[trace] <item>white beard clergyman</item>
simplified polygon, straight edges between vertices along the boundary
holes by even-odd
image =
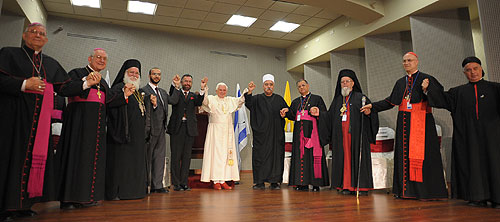
[[[348,87],[344,87],[341,89],[341,93],[343,97],[344,97],[348,96],[351,91],[352,90]]]
[[[125,84],[129,83],[134,85],[136,89],[139,89],[140,81],[140,77],[136,78],[138,79],[134,81],[133,82],[130,78],[126,73],[124,76],[123,82],[124,81]]]

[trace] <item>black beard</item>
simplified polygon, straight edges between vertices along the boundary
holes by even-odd
[[[155,85],[159,83],[161,81],[154,81],[153,78],[150,77],[150,79],[151,83],[155,84]]]

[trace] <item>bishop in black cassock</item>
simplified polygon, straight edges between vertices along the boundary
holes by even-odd
[[[309,92],[309,85],[306,80],[302,79],[297,82],[298,91],[302,95],[293,100],[286,115],[288,119],[295,120],[294,125],[292,152],[289,179],[289,185],[296,186],[296,190],[303,191],[309,190],[308,186],[313,185],[312,191],[316,192],[320,191],[320,186],[329,186],[329,180],[325,153],[323,148],[325,142],[320,141],[319,129],[322,127],[318,116],[320,112],[327,112],[326,106],[321,96],[313,94]]]
[[[7,47],[0,49],[0,98],[2,105],[0,112],[0,158],[0,219],[5,220],[13,217],[34,216],[36,212],[29,210],[34,203],[41,201],[53,200],[55,194],[50,192],[53,188],[52,184],[54,180],[53,159],[53,150],[51,144],[51,117],[53,109],[54,92],[62,96],[70,96],[77,95],[83,91],[83,80],[71,81],[68,75],[61,65],[53,58],[42,53],[42,48],[48,40],[45,27],[39,23],[34,23],[29,25],[23,35],[23,39],[25,43],[22,47]]]
[[[104,49],[99,48],[94,50],[88,59],[89,63],[86,67],[73,69],[69,73],[70,77],[75,80],[86,80],[88,78],[96,78],[95,85],[87,84],[87,87],[80,95],[68,98],[69,103],[64,113],[64,119],[63,128],[58,150],[56,154],[56,165],[58,166],[59,178],[58,183],[59,193],[58,200],[61,200],[61,209],[70,209],[95,205],[99,201],[104,199],[104,189],[106,161],[106,106],[114,107],[126,104],[124,92],[120,92],[113,94],[108,85],[99,72],[105,68],[107,63],[107,54]]]
[[[281,116],[281,110],[289,108],[282,96],[273,93],[274,87],[274,76],[270,74],[263,75],[263,83],[264,93],[256,95],[251,95],[255,85],[252,81],[249,85],[249,92],[245,94],[245,105],[250,111],[250,122],[253,134],[252,162],[253,174],[254,183],[255,183],[254,189],[265,189],[264,182],[271,183],[270,189],[280,189],[280,183],[282,182],[284,166],[285,140],[284,133],[284,125],[285,123],[284,116]]]
[[[369,104],[364,106],[363,109],[373,107],[372,112],[381,112],[392,108],[397,105],[399,109],[397,120],[394,160],[393,192],[396,198],[421,199],[443,199],[448,197],[445,181],[439,143],[436,130],[435,121],[432,114],[432,109],[428,104],[427,96],[423,93],[421,85],[424,78],[435,80],[433,77],[418,70],[418,58],[415,53],[409,52],[404,55],[403,60],[403,65],[406,72],[405,76],[397,80],[390,96],[383,100]]]
[[[447,109],[451,114],[453,121],[452,160],[451,183],[452,197],[469,201],[469,205],[478,206],[487,206],[487,200],[491,202],[492,207],[500,208],[500,115],[500,83],[492,82],[483,79],[484,73],[479,59],[475,57],[469,57],[463,60],[464,73],[470,82],[453,88],[444,93],[443,87],[438,82],[431,79],[427,80],[429,104],[434,107]]]

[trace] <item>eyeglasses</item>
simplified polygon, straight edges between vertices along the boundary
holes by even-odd
[[[27,32],[35,35],[39,34],[39,35],[44,37],[46,36],[46,32],[39,31],[35,29],[30,30],[26,31]]]
[[[107,57],[98,55],[96,56],[91,56],[93,57],[100,60],[101,59],[105,61],[107,61]]]
[[[161,73],[151,73],[151,75],[161,76]]]
[[[351,80],[345,80],[341,81],[341,84],[349,83],[353,81]]]

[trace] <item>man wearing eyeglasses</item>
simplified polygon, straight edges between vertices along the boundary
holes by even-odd
[[[117,106],[126,104],[125,98],[131,95],[132,91],[124,89],[118,93],[111,93],[109,86],[103,78],[100,72],[106,68],[108,56],[105,50],[101,48],[95,48],[88,57],[89,64],[83,68],[78,68],[74,69],[69,72],[70,77],[75,80],[82,80],[89,86],[80,95],[68,98],[69,103],[64,113],[63,126],[59,147],[56,154],[56,164],[60,167],[59,171],[60,175],[57,186],[59,190],[58,200],[61,201],[60,209],[71,209],[94,206],[100,201],[104,199],[104,188],[106,157],[104,154],[106,153],[106,110],[107,106]],[[95,80],[93,85],[88,85],[87,78]]]
[[[28,26],[22,36],[24,43],[22,47],[7,47],[0,49],[0,100],[2,104],[0,111],[0,152],[0,220],[8,220],[18,217],[30,217],[38,214],[30,209],[34,203],[53,199],[52,184],[54,174],[53,169],[53,153],[49,148],[52,142],[50,135],[54,93],[63,96],[77,96],[86,88],[82,79],[72,81],[66,72],[56,60],[42,53],[42,49],[48,40],[45,26],[39,23],[33,23]],[[96,84],[96,79],[87,78],[87,86]]]
[[[444,177],[439,141],[437,135],[434,117],[433,118],[432,109],[429,105],[427,96],[423,91],[421,85],[424,79],[429,79],[436,81],[434,77],[418,70],[418,56],[413,52],[408,52],[403,57],[403,66],[406,72],[405,76],[397,80],[390,96],[383,100],[366,105],[360,109],[367,114],[370,112],[380,112],[391,109],[395,106],[399,106],[396,131],[396,139],[394,155],[394,168],[393,191],[396,198],[428,200],[444,199],[448,197]]]
[[[146,145],[147,159],[147,182],[151,193],[169,193],[168,189],[165,188],[170,182],[169,176],[170,172],[170,155],[166,155],[167,151],[166,140],[167,119],[168,111],[168,104],[176,104],[178,100],[178,96],[171,96],[163,89],[159,87],[162,74],[160,68],[154,67],[149,72],[149,83],[145,86],[142,89],[147,96],[151,95],[153,104],[152,103],[153,108],[151,114],[146,116],[146,131],[147,141]],[[180,84],[180,76],[176,75],[173,79],[174,85],[179,86]],[[163,184],[165,165],[167,170],[165,181],[165,184]],[[179,93],[176,89],[173,93],[177,94]]]

